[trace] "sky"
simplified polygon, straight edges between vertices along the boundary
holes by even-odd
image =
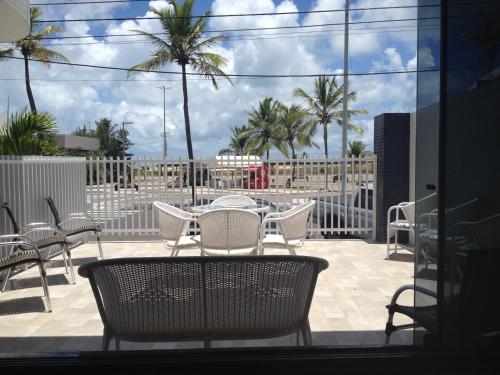
[[[135,156],[162,156],[163,94],[159,86],[166,85],[166,122],[170,136],[168,140],[168,156],[174,158],[187,157],[182,104],[182,87],[179,75],[142,73],[127,78],[127,72],[55,65],[48,69],[39,63],[30,62],[32,88],[38,110],[54,114],[60,133],[68,133],[83,125],[95,127],[95,122],[105,116],[121,126],[122,121],[134,122],[126,126],[134,145],[131,150]],[[300,74],[343,73],[343,26],[322,26],[310,28],[231,32],[229,40],[215,47],[214,51],[229,60],[223,71],[232,74]],[[299,78],[233,79],[233,85],[221,81],[216,91],[208,80],[190,76],[188,83],[190,118],[195,157],[211,157],[228,145],[232,127],[246,124],[248,112],[266,97],[273,97],[285,104],[304,104],[300,98],[293,97],[293,89],[301,86],[308,94],[312,92],[314,78]],[[350,11],[350,22],[387,20],[391,22],[350,25],[349,72],[370,72],[416,68],[416,21],[399,22],[390,20],[416,18],[416,8]],[[159,9],[169,5],[166,1],[80,5],[48,5],[42,7],[42,19],[59,19],[137,17],[135,21],[63,22],[64,35],[89,36],[103,34],[129,34],[133,28],[155,33],[162,30],[159,21],[139,18],[153,15],[149,10],[150,5]],[[364,129],[363,134],[348,133],[349,141],[360,140],[368,144],[368,149],[373,149],[373,118],[383,112],[408,112],[416,110],[416,78],[414,73],[384,75],[350,76],[349,87],[357,92],[357,100],[350,108],[366,109],[369,115],[355,116],[352,121]],[[110,66],[128,68],[148,58],[154,47],[139,37],[93,37],[86,39],[62,39],[50,41],[50,48],[62,53],[73,63]],[[196,0],[194,15],[209,11],[213,14],[265,13],[343,9],[344,0]],[[208,30],[219,30],[340,23],[344,21],[344,12],[313,13],[246,17],[209,18]],[[0,117],[6,117],[8,99],[11,112],[29,106],[24,83],[23,62],[18,60],[0,61]],[[351,8],[416,5],[416,0],[351,0]],[[341,128],[333,123],[329,129],[329,150],[331,156],[339,156],[341,149]],[[311,156],[324,154],[322,148],[304,149]],[[166,71],[180,71],[180,67],[174,64],[162,67]],[[428,66],[433,64],[432,52],[427,51]],[[319,131],[315,141],[322,146],[322,135]],[[47,4],[57,0],[42,0]],[[273,156],[281,155],[275,150]]]

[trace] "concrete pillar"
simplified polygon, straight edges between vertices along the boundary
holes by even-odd
[[[387,211],[390,207],[403,201],[409,201],[410,137],[410,113],[386,113],[378,115],[374,119],[374,151],[377,156],[377,186],[376,241],[386,242]],[[408,241],[408,237],[399,233],[399,241],[403,243]]]

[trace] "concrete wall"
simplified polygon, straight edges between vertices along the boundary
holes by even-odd
[[[100,146],[99,139],[97,138],[72,135],[62,134],[58,134],[56,137],[56,142],[61,146],[68,149],[74,150],[95,151],[99,150]]]
[[[55,223],[44,197],[48,195],[52,196],[62,216],[71,212],[83,212],[86,208],[86,171],[85,158],[77,157],[49,157],[27,156],[0,156],[0,202],[7,202],[13,211],[20,226],[33,222],[44,222]],[[12,233],[12,227],[4,210],[0,208],[0,234]]]

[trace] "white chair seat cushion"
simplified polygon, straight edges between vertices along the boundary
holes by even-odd
[[[282,235],[276,234],[269,234],[264,237],[262,241],[262,245],[266,247],[287,247],[285,243],[285,241]],[[301,240],[289,240],[288,243],[288,247],[299,247],[303,246],[303,241]]]
[[[391,227],[404,230],[406,229],[408,230],[412,229],[412,225],[407,221],[405,220],[401,220],[398,222],[391,222],[390,225]]]
[[[178,242],[177,248],[199,247],[199,242],[196,241],[193,237],[194,236],[181,236]],[[175,241],[171,241],[169,240],[165,242],[168,247],[174,247],[175,243]]]
[[[251,248],[235,249],[227,251],[228,250],[210,249],[204,248],[203,251],[205,255],[216,256],[238,255],[249,255],[253,253],[256,253],[256,248]]]

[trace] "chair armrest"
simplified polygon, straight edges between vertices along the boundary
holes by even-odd
[[[59,225],[60,225],[65,222],[67,222],[73,220],[87,220],[91,222],[93,224],[97,226],[98,226],[98,223],[90,216],[84,213],[71,213],[62,218],[58,224]]]
[[[272,218],[278,218],[283,216],[286,212],[273,212],[265,215],[263,220],[269,219]]]
[[[38,248],[34,242],[30,238],[25,236],[21,234],[9,234],[5,235],[0,235],[0,245],[11,245],[16,246],[18,251],[23,251],[29,250],[21,246],[27,246],[32,250],[36,252],[39,259],[42,260],[42,256]]]
[[[407,284],[397,289],[393,296],[391,300],[391,305],[392,305],[396,304],[397,300],[402,293],[407,290],[412,290],[416,292],[420,292],[421,293],[437,299],[437,294],[434,292],[428,289],[426,289],[422,287],[411,284]]]
[[[66,239],[66,235],[65,234],[60,228],[53,224],[47,223],[39,222],[37,223],[30,223],[25,225],[21,230],[21,235],[27,237],[28,232],[29,233],[40,232],[48,231],[55,232],[59,235],[65,239]]]

